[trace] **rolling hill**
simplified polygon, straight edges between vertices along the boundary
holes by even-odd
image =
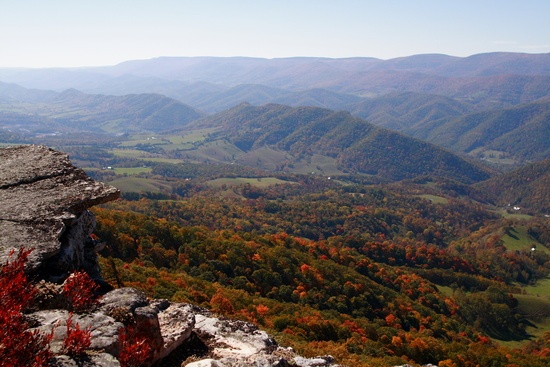
[[[397,180],[425,175],[429,175],[454,179],[464,182],[476,182],[490,177],[488,171],[449,152],[437,147],[373,125],[348,113],[313,107],[293,107],[271,104],[258,107],[247,104],[242,104],[234,108],[190,124],[188,128],[218,128],[210,139],[227,141],[236,146],[249,156],[254,152],[264,152],[265,147],[284,153],[279,164],[279,169],[283,170],[291,168],[302,160],[309,160],[317,154],[334,160],[340,169],[347,172],[374,175],[391,180]],[[262,161],[259,156],[256,161]]]
[[[0,123],[7,128],[11,128],[24,126],[28,133],[42,133],[49,134],[59,131],[63,132],[76,131],[91,131],[107,133],[153,132],[157,133],[164,130],[178,128],[205,115],[196,110],[173,99],[157,94],[137,94],[120,96],[98,95],[91,95],[72,89],[60,93],[52,92],[46,94],[48,98],[36,103],[27,103],[39,92],[19,88],[17,93],[11,93],[10,103],[0,104]]]
[[[34,89],[28,89],[12,83],[6,83],[0,82],[0,103],[23,102],[41,102],[50,101],[56,97],[57,93],[53,91]]]
[[[541,213],[550,214],[550,158],[542,161],[530,164],[514,171],[498,176],[492,178],[486,181],[476,184],[476,187],[487,193],[488,196],[498,205],[504,206],[511,205],[536,211]]]
[[[438,120],[422,122],[402,129],[404,133],[439,145],[458,152],[470,153],[477,149],[502,151],[517,160],[540,160],[550,157],[550,101],[546,100],[517,106],[512,108],[481,112],[454,117],[445,117]]]
[[[405,92],[401,93],[391,93],[381,97],[364,99],[353,106],[350,112],[354,115],[367,120],[373,124],[394,130],[406,132],[414,126],[435,121],[443,118],[458,117],[473,111],[475,107],[467,103],[460,102],[451,98],[438,95],[412,92]]]

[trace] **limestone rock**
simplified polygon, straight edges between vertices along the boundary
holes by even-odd
[[[46,310],[35,312],[29,315],[36,329],[45,334],[47,334],[53,331],[53,339],[50,346],[54,353],[58,353],[61,349],[63,341],[67,334],[67,320],[72,317],[73,326],[78,324],[81,330],[87,329],[91,331],[92,339],[92,343],[90,349],[97,350],[101,350],[113,355],[118,355],[119,348],[118,341],[118,330],[124,326],[112,318],[100,312],[89,314],[71,314],[65,310]]]
[[[260,330],[254,325],[243,321],[222,319],[202,314],[195,314],[196,321],[195,330],[199,336],[205,337],[209,339],[210,355],[223,361],[223,359],[240,359],[245,360],[249,357],[258,355],[264,352],[268,352],[276,347],[276,343],[269,336],[266,332]]]
[[[203,342],[208,347],[208,351],[201,360],[191,362],[186,366],[197,367],[224,367],[228,366],[235,367],[263,366],[278,367],[292,366],[297,367],[338,367],[332,356],[326,356],[311,358],[305,358],[297,355],[289,348],[280,347],[266,332],[259,330],[257,326],[247,322],[216,317],[209,311],[193,305],[193,310],[196,319],[194,332]]]
[[[125,287],[123,288],[115,289],[105,294],[99,301],[99,308],[107,314],[109,314],[118,309],[133,313],[136,308],[150,305],[149,304],[146,295],[141,291],[134,288]]]
[[[296,364],[302,367],[328,367],[333,365],[334,363],[334,358],[331,356],[324,356],[312,358],[306,358],[300,357],[298,356],[293,359],[295,363]]]
[[[163,341],[164,343],[162,352],[159,358],[164,358],[189,339],[195,325],[195,317],[191,305],[177,303],[171,305],[158,314],[158,318]]]
[[[50,364],[53,367],[120,367],[119,361],[113,356],[107,353],[98,353],[96,354],[92,354],[83,359],[76,360],[70,357],[65,355],[61,355],[55,356],[53,360]]]
[[[85,243],[95,224],[94,216],[86,212],[89,207],[116,199],[120,193],[116,188],[92,180],[81,170],[72,165],[67,155],[42,146],[22,146],[0,149],[0,235],[0,264],[5,264],[11,251],[23,246],[33,249],[26,269],[32,274],[49,265],[49,269],[43,272],[53,276],[62,277],[72,270],[86,267],[86,262],[93,263],[93,256],[86,254]]]
[[[190,363],[185,366],[187,367],[226,367],[218,361],[208,358],[210,359],[205,359],[193,362]]]

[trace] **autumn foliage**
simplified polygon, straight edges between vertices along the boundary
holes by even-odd
[[[276,332],[282,343],[306,353],[328,353],[340,357],[343,364],[358,366],[379,366],[429,363],[457,367],[514,365],[546,366],[546,347],[536,347],[536,357],[531,358],[489,342],[490,338],[520,340],[526,338],[526,324],[519,313],[514,293],[522,285],[548,276],[550,256],[543,251],[533,254],[507,250],[501,240],[501,227],[523,225],[498,217],[481,205],[460,199],[456,193],[447,194],[434,186],[414,185],[407,187],[395,184],[384,186],[351,184],[336,187],[324,180],[300,177],[293,184],[254,188],[254,196],[248,190],[244,198],[221,195],[213,189],[199,190],[198,186],[182,200],[153,200],[119,201],[95,210],[99,225],[96,232],[109,244],[101,259],[104,277],[114,285],[122,283],[142,289],[151,297],[194,303],[229,317],[250,321]],[[538,223],[529,226],[539,239],[546,236],[545,227]],[[418,196],[423,195],[441,198],[441,203],[435,203]],[[508,364],[499,364],[504,357]]]
[[[139,333],[133,326],[129,325],[119,330],[120,353],[118,359],[122,367],[141,367],[149,365],[151,361],[153,352],[146,336]]]
[[[63,293],[67,298],[70,310],[77,312],[83,312],[91,309],[95,304],[97,300],[96,292],[99,287],[90,277],[85,271],[75,271],[65,281],[63,288]]]
[[[72,313],[66,321],[66,331],[67,335],[64,340],[62,348],[61,353],[74,357],[82,356],[91,345],[91,331],[86,329],[81,329],[80,324],[73,322],[73,315]]]
[[[11,252],[11,260],[0,269],[0,326],[0,367],[34,367],[47,366],[52,354],[49,349],[49,345],[52,335],[44,335],[37,331],[28,331],[28,324],[22,312],[30,306],[36,291],[34,287],[30,285],[24,271],[25,266],[30,250],[21,249],[17,254]]]

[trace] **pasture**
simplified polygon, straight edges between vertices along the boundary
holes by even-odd
[[[249,184],[252,186],[263,188],[268,187],[272,185],[279,184],[288,184],[292,182],[282,180],[272,177],[264,177],[260,178],[221,178],[208,181],[205,183],[212,187],[219,188],[223,186],[231,187]]]
[[[149,192],[158,193],[167,190],[171,191],[171,185],[161,180],[145,178],[135,177],[126,177],[118,178],[112,181],[106,182],[109,184],[117,188],[123,192]]]

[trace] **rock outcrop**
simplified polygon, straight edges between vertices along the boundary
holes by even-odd
[[[85,313],[75,314],[63,309],[62,283],[72,271],[83,269],[100,284],[101,280],[96,254],[100,247],[91,237],[95,224],[94,216],[87,208],[118,198],[119,192],[116,188],[91,180],[83,171],[73,166],[67,155],[42,146],[24,146],[0,150],[0,267],[7,262],[12,251],[24,247],[32,250],[26,270],[37,281],[36,285],[41,298],[35,302],[35,310],[26,316],[32,329],[53,336],[49,348],[56,354],[51,365],[60,366],[112,367],[119,366],[118,356],[121,352],[121,334],[129,324],[136,333],[147,336],[148,344],[153,353],[153,361],[157,367],[187,366],[193,367],[266,366],[322,367],[336,366],[332,357],[302,358],[289,349],[280,347],[268,334],[250,323],[218,317],[207,310],[190,304],[148,299],[143,292],[132,288],[123,288],[106,291],[95,306]],[[62,354],[63,341],[67,335],[68,323],[77,324],[91,333],[90,353],[82,360]]]
[[[27,266],[29,273],[41,273],[46,278],[53,280],[63,279],[68,273],[76,269],[84,269],[94,277],[99,277],[96,258],[95,244],[89,239],[96,223],[94,218],[87,208],[116,199],[120,193],[116,188],[92,180],[81,170],[72,165],[67,155],[42,146],[22,146],[11,148],[0,149],[0,264],[4,264],[11,251],[22,246],[33,249]]]

